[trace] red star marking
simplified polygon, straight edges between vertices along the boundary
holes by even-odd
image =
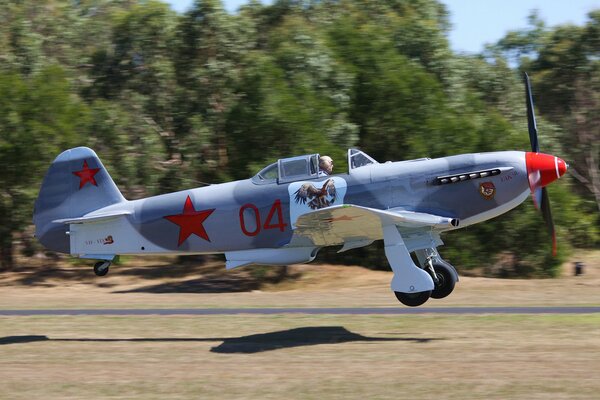
[[[212,209],[200,211],[196,211],[189,195],[188,195],[182,212],[181,214],[166,216],[164,218],[175,224],[179,225],[180,229],[179,234],[178,247],[192,234],[194,234],[210,242],[209,236],[203,226],[203,223],[215,209]]]
[[[79,171],[71,172],[80,178],[79,189],[81,189],[85,184],[90,183],[96,186],[98,186],[96,181],[94,177],[97,172],[101,169],[99,168],[89,168],[86,160],[84,160],[83,169]]]
[[[358,217],[356,216],[351,216],[343,215],[339,217],[337,217],[327,218],[326,221],[330,223],[340,221],[351,221],[356,218]]]

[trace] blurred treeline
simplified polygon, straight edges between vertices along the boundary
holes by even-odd
[[[185,14],[178,14],[160,1],[110,0],[0,0],[0,270],[13,268],[17,254],[32,256],[44,253],[32,237],[31,216],[41,179],[53,158],[66,148],[85,144],[98,153],[126,197],[130,199],[250,176],[277,158],[314,152],[333,156],[337,172],[344,172],[346,148],[357,145],[379,161],[441,156],[470,152],[529,149],[521,72],[528,71],[532,77],[542,151],[561,156],[571,164],[570,175],[549,188],[559,240],[559,258],[551,259],[549,238],[540,216],[529,202],[493,221],[446,235],[442,254],[461,270],[480,267],[489,274],[550,276],[572,247],[597,247],[600,199],[599,149],[600,143],[600,10],[591,13],[584,26],[548,27],[533,13],[528,27],[511,33],[479,55],[455,54],[448,45],[449,15],[443,3],[434,0],[346,1],[281,0],[268,7],[253,1],[233,15],[226,13],[218,0],[198,0]],[[373,246],[338,255],[330,259],[386,268],[383,252]]]

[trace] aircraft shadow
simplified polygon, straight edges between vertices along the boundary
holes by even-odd
[[[219,353],[255,353],[286,348],[325,344],[334,344],[352,342],[376,342],[401,341],[419,343],[425,343],[439,339],[431,338],[392,338],[368,337],[354,333],[341,326],[321,326],[317,327],[303,327],[261,334],[257,334],[226,339],[218,346],[211,348],[210,352]]]
[[[325,344],[334,344],[352,342],[387,342],[391,341],[421,343],[426,343],[436,340],[444,340],[440,338],[426,338],[408,337],[400,338],[378,337],[368,337],[354,333],[341,326],[320,326],[318,327],[304,327],[266,333],[227,338],[98,338],[50,338],[44,335],[29,335],[0,337],[0,345],[10,345],[49,341],[54,342],[97,342],[101,343],[110,342],[208,342],[223,341],[220,345],[211,348],[210,351],[214,353],[229,354],[237,353],[248,354],[295,347]]]

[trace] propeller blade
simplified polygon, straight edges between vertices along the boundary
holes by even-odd
[[[541,211],[546,224],[550,235],[552,239],[552,255],[555,256],[557,255],[557,247],[556,234],[552,217],[549,199],[546,188],[545,187],[541,189]]]
[[[532,191],[532,198],[534,205],[536,208],[536,209],[541,211],[542,197],[542,189],[544,188],[537,188]]]
[[[526,99],[528,128],[532,152],[526,154],[526,159],[529,183],[535,207],[541,211],[549,233],[552,239],[552,255],[557,256],[557,247],[556,234],[551,211],[546,185],[559,178],[566,172],[567,166],[564,161],[556,157],[539,153],[539,147],[537,125],[534,110],[534,105],[529,76],[525,73],[524,78],[526,93]]]
[[[525,82],[526,94],[527,116],[528,124],[528,128],[530,140],[532,151],[538,153],[539,151],[538,135],[536,122],[533,105],[533,98],[530,83],[529,76],[525,72],[524,78]]]

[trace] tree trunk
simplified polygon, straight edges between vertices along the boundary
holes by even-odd
[[[597,111],[600,106],[600,95],[587,84],[585,78],[581,78],[576,81],[575,104],[572,121],[572,127],[571,131],[574,132],[573,138],[575,141],[573,148],[573,161],[575,164],[573,170],[574,177],[582,183],[593,195],[600,212],[600,172],[599,168],[600,144],[600,118]]]
[[[0,271],[7,271],[12,270],[14,266],[13,249],[13,245],[11,240],[3,240],[0,246]]]

